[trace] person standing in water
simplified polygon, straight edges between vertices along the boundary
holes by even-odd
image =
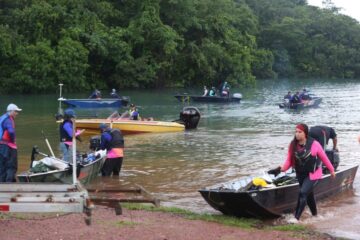
[[[322,176],[322,170],[321,161],[328,168],[332,177],[335,178],[335,173],[334,168],[329,160],[322,147],[318,142],[309,136],[309,127],[305,124],[297,124],[295,130],[295,135],[289,146],[287,158],[283,165],[269,171],[267,173],[277,175],[281,172],[285,172],[291,167],[295,168],[296,174],[299,184],[300,189],[299,190],[297,205],[294,215],[295,218],[290,221],[292,223],[297,223],[301,216],[306,205],[308,205],[313,216],[317,216],[317,208],[313,190],[315,185]]]

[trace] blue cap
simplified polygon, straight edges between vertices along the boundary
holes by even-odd
[[[73,109],[67,109],[64,111],[64,115],[70,117],[76,117],[75,112]]]
[[[104,129],[108,128],[108,125],[105,123],[101,123],[99,126],[100,129]]]

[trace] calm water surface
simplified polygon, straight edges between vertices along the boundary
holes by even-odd
[[[112,179],[110,184],[133,182],[141,185],[161,199],[163,205],[180,207],[199,212],[215,212],[201,197],[197,190],[203,187],[219,183],[243,176],[253,175],[283,163],[286,156],[287,147],[293,136],[295,124],[301,121],[310,125],[321,124],[333,126],[337,131],[342,164],[359,164],[360,146],[356,139],[360,132],[360,83],[339,81],[303,81],[290,84],[285,81],[270,81],[260,82],[254,89],[233,89],[233,92],[242,92],[244,99],[240,104],[192,104],[198,107],[202,114],[198,129],[184,133],[146,134],[134,136],[125,136],[126,154],[120,178]],[[38,145],[43,152],[48,152],[42,133],[46,135],[55,151],[58,153],[58,127],[53,118],[58,106],[57,100],[58,94],[48,95],[14,96],[1,96],[0,101],[0,108],[4,110],[9,102],[14,102],[24,110],[16,119],[20,171],[28,168],[32,145]],[[360,208],[360,198],[358,192],[360,188],[359,173],[354,184],[355,190],[319,204],[320,216],[315,219],[310,217],[305,212],[304,221],[325,232],[349,238],[360,239],[360,230],[357,225],[360,214],[353,210]],[[129,95],[134,103],[138,105],[142,116],[152,116],[156,119],[168,121],[176,119],[183,106],[172,96],[177,93],[196,91],[182,90],[166,90],[162,91],[124,91],[123,95]],[[288,90],[300,90],[305,86],[323,99],[320,107],[299,112],[290,112],[279,109],[277,105]],[[108,116],[114,109],[107,109],[99,111],[84,110],[76,112],[78,116]],[[88,146],[88,138],[79,145],[82,150],[86,150]],[[67,97],[87,97],[87,94],[64,95]]]

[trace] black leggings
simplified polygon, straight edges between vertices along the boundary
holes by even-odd
[[[317,214],[317,210],[316,203],[314,195],[313,190],[314,187],[317,182],[317,180],[310,180],[308,174],[297,174],[298,182],[299,180],[300,191],[298,196],[298,200],[296,209],[295,214],[295,218],[299,220],[304,209],[306,205],[306,203],[309,207],[312,214],[312,215],[316,216]]]
[[[121,170],[123,159],[123,157],[118,157],[120,158],[107,158],[104,163],[101,172],[102,172],[102,176],[111,176],[112,173],[115,176],[119,176]]]

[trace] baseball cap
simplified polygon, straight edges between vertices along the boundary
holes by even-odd
[[[7,111],[22,111],[22,109],[18,108],[18,106],[12,103],[7,106]]]
[[[101,123],[99,126],[100,129],[104,129],[108,128],[108,125],[104,123]]]

